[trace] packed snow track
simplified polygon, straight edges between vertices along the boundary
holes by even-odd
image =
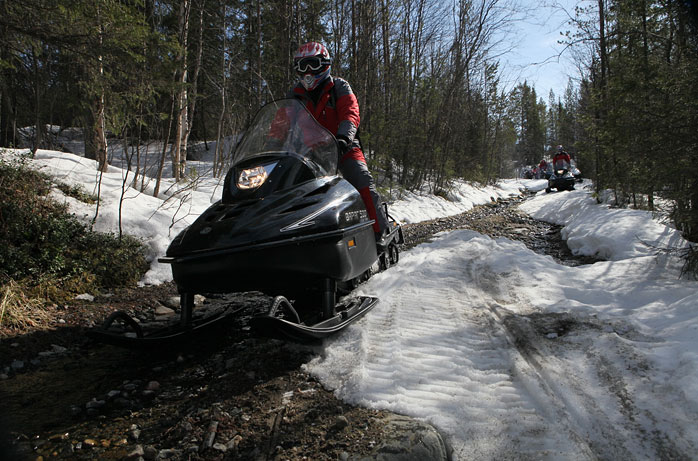
[[[622,271],[624,262],[605,262],[575,267],[559,265],[549,256],[537,255],[521,243],[503,238],[493,239],[473,231],[459,230],[405,252],[399,265],[369,281],[360,291],[380,296],[381,302],[370,315],[327,345],[323,354],[305,367],[344,400],[371,408],[386,409],[426,420],[441,430],[451,442],[454,459],[692,459],[696,452],[696,434],[693,422],[698,419],[695,405],[680,398],[683,392],[661,374],[658,382],[655,367],[644,354],[662,346],[662,339],[637,332],[631,324],[618,319],[602,319],[590,309],[614,302],[614,294],[595,283],[606,274]],[[645,296],[657,287],[647,286]]]

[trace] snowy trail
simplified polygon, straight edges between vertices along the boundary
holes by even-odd
[[[345,400],[374,408],[384,408],[430,421],[449,437],[457,459],[698,459],[698,281],[679,276],[682,262],[672,255],[655,256],[656,248],[687,248],[678,231],[658,221],[652,212],[614,208],[598,203],[586,185],[573,192],[539,193],[518,207],[532,217],[565,226],[561,234],[574,254],[608,259],[586,267],[565,267],[508,239],[493,240],[470,231],[452,232],[402,254],[400,263],[368,281],[359,291],[381,297],[376,309],[341,335],[327,341],[320,357],[307,364],[307,369]],[[129,192],[128,211],[119,222],[124,172],[112,167],[103,177],[97,230],[121,231],[145,240],[152,265],[142,282],[155,284],[171,280],[170,267],[156,262],[174,236],[220,196],[219,179],[205,180],[192,189],[187,183],[178,197]],[[547,186],[546,180],[507,180],[485,188],[458,181],[448,200],[425,193],[409,193],[391,205],[391,213],[402,222],[418,222],[456,214],[495,199],[518,194],[522,187],[539,192]],[[67,153],[39,150],[31,163],[68,184],[96,190],[95,162]],[[95,208],[55,190],[51,194],[70,206],[71,211],[88,222],[95,216]],[[27,151],[4,150],[0,158],[12,158]]]
[[[565,292],[571,305],[581,306],[582,298],[599,303],[615,294],[595,293],[592,287],[600,272],[609,270],[607,263],[575,268],[554,264],[551,258],[535,254],[521,244],[505,239],[494,240],[471,231],[457,231],[406,252],[398,265],[370,280],[360,291],[378,295],[382,302],[358,324],[326,345],[323,355],[305,366],[341,399],[370,408],[385,409],[423,419],[437,426],[448,437],[456,459],[631,459],[692,458],[697,434],[684,426],[696,417],[695,407],[677,405],[675,396],[679,389],[647,379],[653,366],[644,358],[641,348],[662,345],[658,339],[641,333],[621,321],[603,321],[581,309],[574,314],[544,311],[530,293],[539,293],[546,304],[560,305],[555,297]],[[546,291],[545,287],[553,284],[561,286]],[[515,261],[527,261],[522,268]],[[536,274],[526,273],[536,267]]]
[[[425,248],[412,251],[403,258],[391,280],[401,280],[404,285],[398,290],[382,287],[390,296],[381,294],[381,304],[360,326],[326,349],[325,365],[310,363],[309,368],[317,373],[327,372],[325,383],[336,388],[339,396],[350,401],[355,394],[362,397],[353,403],[405,413],[428,420],[452,436],[451,444],[457,459],[501,459],[515,454],[525,458],[555,457],[559,459],[593,458],[588,448],[573,431],[560,430],[559,410],[554,404],[535,398],[545,392],[527,363],[512,344],[502,323],[498,321],[487,307],[492,298],[479,284],[471,255],[458,255],[447,249],[443,256]],[[448,258],[450,270],[441,265],[435,274],[425,258]],[[528,374],[525,385],[515,375]],[[374,287],[366,287],[366,292],[381,284],[377,277]],[[472,232],[468,237],[488,239]],[[414,408],[421,408],[419,414],[414,414]]]

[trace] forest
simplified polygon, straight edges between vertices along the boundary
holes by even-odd
[[[0,147],[57,148],[48,126],[73,127],[83,131],[85,154],[105,170],[110,146],[121,145],[135,153],[133,167],[138,169],[140,150],[156,145],[172,160],[175,179],[185,175],[188,147],[195,142],[210,142],[216,149],[216,175],[224,171],[227,158],[221,140],[241,133],[262,104],[284,96],[297,78],[292,69],[292,55],[299,44],[312,40],[326,44],[333,59],[332,74],[349,80],[361,106],[361,140],[370,165],[390,187],[413,189],[425,186],[442,195],[455,177],[482,183],[516,175],[524,166],[536,164],[562,143],[585,175],[593,180],[596,192],[611,190],[618,205],[654,210],[659,200],[671,204],[672,219],[688,240],[698,241],[698,40],[695,4],[681,0],[588,0],[569,12],[568,32],[559,38],[577,64],[579,75],[562,94],[537,95],[534,82],[504,82],[501,57],[511,46],[513,24],[537,12],[516,0],[55,0],[0,0]]]

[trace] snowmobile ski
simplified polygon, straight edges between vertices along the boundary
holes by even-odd
[[[323,339],[340,331],[361,318],[373,308],[379,301],[377,297],[364,296],[353,298],[340,304],[335,314],[329,318],[321,320],[313,324],[308,324],[301,322],[299,317],[292,305],[286,298],[280,296],[275,299],[268,315],[251,318],[250,324],[259,333],[265,335],[303,343],[313,342]]]
[[[94,328],[87,332],[88,337],[99,342],[134,349],[141,348],[160,347],[179,342],[185,339],[192,338],[204,331],[208,331],[213,326],[219,324],[224,320],[238,313],[240,309],[228,309],[199,318],[193,318],[192,313],[194,305],[193,296],[189,293],[181,295],[181,308],[180,321],[152,331],[144,330],[136,320],[123,311],[116,311],[106,318],[100,327]],[[120,323],[121,328],[114,327]]]

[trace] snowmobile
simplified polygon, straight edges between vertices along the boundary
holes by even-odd
[[[180,296],[180,319],[179,324],[147,336],[139,331],[129,337],[108,333],[114,320],[130,321],[118,312],[91,335],[97,339],[115,344],[157,342],[175,339],[216,322],[218,318],[194,320],[194,295],[257,291],[275,297],[267,313],[251,318],[250,325],[261,333],[301,341],[321,339],[342,329],[363,316],[377,304],[378,298],[369,296],[345,296],[374,273],[398,262],[400,244],[405,243],[402,228],[383,205],[390,224],[378,240],[359,191],[337,173],[339,150],[336,138],[318,123],[302,103],[292,98],[272,102],[261,109],[235,150],[231,167],[225,177],[222,198],[173,239],[160,262],[169,264]]]
[[[575,181],[574,177],[567,167],[560,168],[555,168],[552,173],[548,180],[548,187],[545,189],[548,194],[552,189],[556,189],[559,191],[570,190],[574,190]]]

